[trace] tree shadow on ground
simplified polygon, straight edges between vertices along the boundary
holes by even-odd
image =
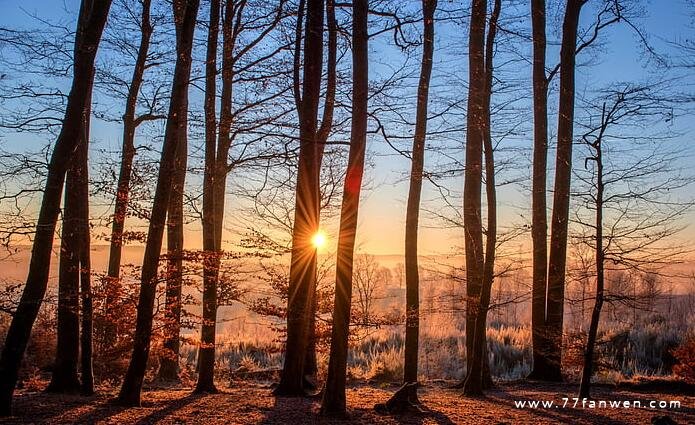
[[[376,422],[383,422],[378,418],[389,418],[398,424],[417,425],[428,423],[433,423],[441,425],[451,425],[456,424],[446,414],[423,405],[421,410],[411,409],[399,414],[390,414],[379,413],[370,406],[352,407],[348,404],[347,416],[343,418],[324,417],[319,414],[321,401],[320,397],[283,397],[275,396],[273,407],[267,408],[264,416],[260,423],[265,424],[293,424],[297,423],[328,424],[368,424]]]
[[[206,396],[203,394],[198,394],[192,393],[182,398],[175,399],[165,403],[163,407],[156,410],[143,418],[140,419],[134,424],[139,425],[154,424],[183,409],[188,405]]]
[[[90,396],[52,394],[41,392],[16,395],[13,404],[13,416],[0,420],[0,424],[48,423],[52,423],[69,418],[72,423],[92,423],[100,420],[104,420],[123,411],[124,407],[111,404],[108,400],[108,396],[101,394]],[[85,408],[89,408],[88,412],[81,412]]]
[[[132,423],[140,425],[157,423],[182,410],[188,405],[195,402],[205,396],[189,393],[182,397],[160,402],[148,400],[143,401],[142,408],[130,408],[113,403],[112,394],[103,394],[87,397],[75,395],[67,395],[40,393],[22,394],[15,399],[14,410],[14,416],[8,418],[0,419],[0,424],[24,424],[28,423],[37,424],[65,423],[86,424],[116,420],[122,423]],[[124,418],[119,417],[129,410],[133,412],[132,416]],[[146,416],[141,416],[146,412]]]

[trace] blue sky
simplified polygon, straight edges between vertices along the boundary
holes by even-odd
[[[370,144],[374,165],[367,174],[371,189],[365,193],[361,211],[358,243],[363,250],[378,253],[402,253],[407,184],[408,160],[397,155],[380,140],[371,137]],[[577,69],[577,93],[589,93],[595,89],[616,81],[653,79],[657,75],[647,65],[640,51],[634,32],[625,26],[616,26],[600,36],[604,43],[591,56],[583,55],[577,60],[581,63],[592,57],[590,65]],[[651,43],[667,56],[674,58],[677,52],[667,43],[684,37],[693,37],[694,30],[687,25],[692,24],[692,12],[682,0],[644,2],[645,13],[636,21],[648,35]],[[14,0],[0,0],[0,26],[14,28],[37,28],[37,23],[30,15],[35,14],[42,18],[62,22],[72,27],[79,5],[77,0],[34,0],[29,2]],[[443,81],[453,75],[465,80],[467,73],[465,56],[456,51],[465,52],[466,30],[460,26],[448,24],[437,28],[434,74],[434,81]],[[420,234],[422,253],[445,253],[456,251],[462,240],[462,231],[458,229],[441,229],[441,223],[425,214]],[[503,224],[518,223],[525,219],[520,216],[530,208],[528,193],[516,184],[500,189],[500,220]],[[377,80],[385,71],[385,64],[396,64],[403,59],[397,50],[386,45],[386,39],[372,41],[372,77]],[[96,147],[117,150],[120,145],[120,125],[113,123],[106,123],[93,120],[93,135]],[[5,133],[0,139],[3,148],[10,151],[37,150],[51,138],[27,134],[18,135]],[[683,135],[673,143],[691,146],[694,119],[682,118],[674,124]],[[423,195],[426,209],[439,209],[438,193],[428,184]],[[454,96],[465,97],[465,88],[441,84],[439,88],[441,96]],[[531,136],[527,132],[507,142],[515,147],[530,148]],[[448,179],[444,184],[453,190],[460,190],[463,183],[461,178]],[[436,146],[443,144],[455,151],[456,142],[433,138],[428,142]],[[518,78],[527,78],[531,67],[516,63]],[[426,167],[436,168],[443,160],[431,153],[427,159]],[[529,53],[530,43],[517,40],[514,49]],[[550,47],[548,54],[548,64],[557,62],[557,48]],[[591,21],[591,8],[587,7],[582,15],[582,23],[588,25]],[[693,76],[683,80],[684,89],[693,92]],[[516,173],[528,172],[529,164],[522,159]],[[549,42],[558,38],[549,18]],[[193,225],[189,242],[194,245],[199,242]],[[406,95],[413,97],[416,83],[413,78],[412,88]],[[467,2],[440,2],[445,7]],[[419,63],[419,52],[414,52],[413,64]],[[529,104],[529,97],[519,100],[518,105]],[[549,164],[554,164],[554,152],[550,151]],[[522,28],[528,31],[529,21],[525,18]],[[441,109],[441,105],[431,104],[431,111]],[[552,115],[549,120],[552,126],[557,119]],[[695,217],[690,215],[687,221],[694,222]],[[555,101],[551,99],[550,106],[553,111]],[[464,143],[461,132],[459,147]],[[410,142],[405,142],[402,148],[408,148]]]

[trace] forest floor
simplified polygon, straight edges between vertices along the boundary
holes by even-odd
[[[619,389],[603,386],[595,388],[593,395],[595,400],[641,401],[643,408],[598,408],[582,407],[581,400],[573,407],[577,386],[523,382],[499,384],[482,399],[462,397],[460,390],[451,389],[444,383],[433,383],[423,386],[419,393],[426,411],[391,416],[377,413],[373,408],[375,404],[385,402],[397,387],[388,385],[362,385],[350,387],[347,392],[349,416],[346,420],[329,420],[318,417],[320,399],[274,397],[269,387],[242,382],[223,389],[218,395],[192,395],[191,390],[186,388],[150,389],[144,392],[141,408],[123,408],[110,403],[115,393],[106,392],[90,397],[55,395],[38,392],[17,391],[14,403],[15,416],[0,421],[0,424],[164,424],[298,424],[313,423],[398,424],[602,424],[651,424],[659,416],[667,415],[678,424],[695,423],[695,394],[678,392],[663,388],[659,390]],[[679,400],[682,407],[673,409],[646,409],[651,400],[664,401]],[[554,401],[555,406],[542,408],[516,407],[516,402],[533,400]],[[563,398],[570,398],[563,408]]]

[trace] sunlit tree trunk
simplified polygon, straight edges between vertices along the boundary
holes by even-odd
[[[562,380],[561,369],[564,305],[565,274],[569,212],[570,186],[571,177],[575,88],[575,62],[578,22],[583,0],[568,0],[564,18],[561,50],[560,81],[557,154],[555,171],[553,208],[552,215],[548,279],[546,329],[549,340],[548,364],[546,378],[558,381]]]
[[[130,190],[130,183],[135,153],[134,137],[138,122],[136,118],[136,105],[145,70],[152,31],[150,20],[150,8],[151,0],[142,0],[141,38],[126,101],[125,111],[123,117],[123,130],[121,160],[118,180],[110,242],[110,246],[107,275],[106,300],[105,305],[111,309],[118,304],[118,295],[120,291],[120,271],[124,228]],[[114,323],[105,323],[103,331],[103,346],[107,349],[112,346],[116,341],[118,331]],[[110,310],[106,315],[108,317],[118,313]]]
[[[199,0],[174,0],[173,11],[176,27],[176,47],[177,55],[168,116],[158,178],[150,220],[142,268],[142,273],[132,357],[117,402],[126,405],[139,405],[141,391],[149,354],[153,317],[153,310],[156,293],[158,267],[168,206],[172,190],[171,182],[173,178],[176,158],[181,133],[186,131],[186,119],[188,108],[188,93],[191,65],[191,55],[195,25],[199,6]]]
[[[74,55],[73,79],[67,101],[62,128],[54,147],[49,164],[43,196],[38,218],[27,279],[20,301],[8,330],[0,359],[0,416],[8,416],[11,412],[12,395],[18,378],[19,367],[29,339],[32,328],[40,308],[47,286],[54,234],[59,212],[65,176],[78,143],[82,129],[85,106],[92,101],[88,95],[93,78],[94,61],[111,4],[111,0],[83,0],[81,4],[76,33]]]
[[[304,72],[300,112],[300,146],[297,182],[289,286],[287,317],[287,339],[285,347],[285,359],[279,385],[275,390],[275,395],[304,395],[304,370],[309,331],[309,321],[308,317],[312,310],[313,298],[311,290],[315,287],[316,273],[316,251],[311,242],[312,236],[318,231],[319,201],[319,186],[317,128],[317,116],[321,82],[323,51],[323,26],[324,4],[323,0],[307,0],[307,21],[305,33],[304,56]]]
[[[326,15],[328,30],[326,77],[326,91],[322,118],[317,137],[319,146],[317,155],[318,171],[320,173],[323,155],[332,128],[335,99],[337,68],[337,34],[338,30],[335,14],[335,0],[326,0]],[[306,385],[314,385],[315,380],[318,369],[316,351],[317,338],[316,337],[316,320],[318,301],[316,294],[317,282],[314,284],[313,295],[312,312],[310,316],[309,331],[309,340],[306,353],[304,372],[305,376],[310,380]]]
[[[355,239],[358,219],[360,195],[363,175],[366,146],[368,92],[368,0],[354,0],[353,5],[352,60],[353,75],[351,137],[347,169],[344,186],[337,255],[335,303],[333,313],[333,322],[329,362],[321,409],[323,415],[344,415],[346,411],[345,389],[350,315],[352,295],[353,263]]]

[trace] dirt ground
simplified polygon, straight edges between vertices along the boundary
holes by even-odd
[[[445,384],[427,384],[420,391],[420,398],[427,410],[422,413],[411,412],[395,416],[383,415],[374,411],[373,405],[386,401],[396,386],[358,386],[348,389],[349,418],[341,420],[321,418],[318,414],[320,399],[308,399],[274,397],[267,386],[242,383],[223,390],[219,395],[191,395],[190,389],[147,390],[143,394],[143,406],[139,408],[123,408],[110,403],[115,393],[102,392],[92,397],[64,396],[33,392],[17,392],[14,404],[15,417],[0,420],[0,424],[203,424],[304,424],[308,423],[403,424],[649,424],[658,416],[668,415],[677,424],[695,424],[695,394],[656,393],[601,387],[596,389],[593,395],[595,400],[619,400],[640,401],[644,407],[652,400],[679,400],[682,406],[677,409],[621,408],[597,408],[581,407],[581,400],[573,407],[576,386],[527,383],[501,384],[480,399],[465,398],[456,390],[448,388]],[[543,408],[517,408],[514,402],[524,400],[554,401],[556,406]],[[563,397],[570,398],[563,408]]]

